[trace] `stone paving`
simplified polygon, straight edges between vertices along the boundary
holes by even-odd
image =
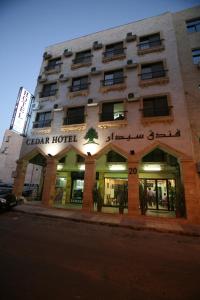
[[[187,235],[196,236],[200,237],[200,225],[194,224],[188,224],[186,219],[177,219],[158,217],[142,216],[136,217],[132,217],[127,215],[111,214],[92,212],[85,212],[78,210],[69,210],[58,208],[49,208],[45,207],[39,202],[26,202],[28,203],[21,204],[13,208],[15,211],[42,216],[57,218],[61,218],[79,222],[95,223],[103,225],[113,226],[117,226],[139,230],[152,230],[160,232],[165,232],[179,234]]]

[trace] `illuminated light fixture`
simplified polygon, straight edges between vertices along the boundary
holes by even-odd
[[[121,171],[126,170],[126,166],[121,164],[116,164],[112,165],[109,165],[108,169],[109,167],[109,170],[114,171]]]
[[[85,165],[84,164],[80,164],[78,168],[80,169],[78,170],[84,171],[85,169]]]
[[[63,164],[58,164],[57,167],[58,172],[59,171],[63,169]]]
[[[146,164],[143,166],[143,170],[146,171],[161,171],[161,165],[157,164]]]
[[[86,153],[88,154],[86,155],[91,156],[91,153],[89,152]]]
[[[48,155],[49,157],[53,157],[49,152]]]

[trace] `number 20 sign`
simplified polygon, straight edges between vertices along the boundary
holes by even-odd
[[[129,174],[137,174],[137,168],[129,168]]]

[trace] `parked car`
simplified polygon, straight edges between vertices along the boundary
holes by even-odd
[[[8,210],[17,205],[17,199],[14,194],[10,193],[8,193],[3,197],[4,198],[0,197],[0,210]]]

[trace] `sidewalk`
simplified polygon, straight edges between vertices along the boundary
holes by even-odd
[[[78,222],[93,223],[110,226],[116,226],[138,230],[151,230],[161,232],[179,234],[200,237],[200,225],[187,224],[186,220],[175,219],[158,217],[152,217],[146,216],[132,217],[125,215],[112,214],[100,213],[92,213],[80,211],[62,209],[58,208],[48,208],[44,207],[41,203],[35,202],[31,202],[19,205],[13,208],[14,211],[19,212],[35,215],[48,217],[65,219]]]

